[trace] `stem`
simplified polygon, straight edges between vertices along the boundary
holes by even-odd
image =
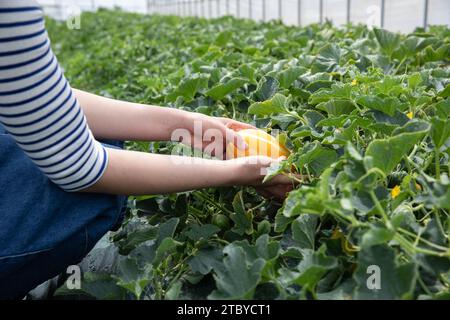
[[[408,157],[406,158],[409,163],[422,175],[430,182],[436,180],[424,172],[420,166],[419,166]]]
[[[418,241],[424,242],[423,243],[442,251],[446,252],[448,249],[448,248],[438,245],[420,237],[421,236],[417,234],[417,235],[402,228],[400,228],[396,229],[400,232],[412,237],[418,237]]]
[[[435,209],[434,207],[433,212],[435,216],[436,221],[438,225],[438,228],[442,234],[444,238],[448,238],[448,236],[447,236],[442,224],[441,220],[436,208]]]
[[[435,163],[436,179],[439,180],[440,178],[440,164],[439,153],[439,149],[437,148],[435,148]]]
[[[302,122],[302,124],[307,125],[307,124],[306,120],[295,112],[288,110],[287,109],[287,113],[297,119],[301,121],[299,122]]]
[[[266,201],[262,201],[262,202],[254,207],[253,207],[249,210],[255,210],[261,207],[266,204]]]
[[[423,207],[424,209],[424,204],[422,203],[413,208],[412,209],[413,212],[421,210]]]
[[[289,178],[290,179],[291,179],[300,184],[303,184],[304,181],[297,178],[296,175],[295,175],[291,173],[286,173],[284,172],[281,174]]]
[[[394,73],[393,71],[393,74],[397,74],[397,73],[399,70],[401,65],[406,61],[406,57],[404,57],[398,65],[395,71]]]
[[[422,288],[429,296],[433,296],[433,293],[431,292],[423,281],[419,273],[417,280],[418,278],[418,281]]]
[[[369,174],[375,173],[379,174],[383,179],[386,179],[386,176],[383,171],[382,171],[378,168],[372,168],[369,170],[355,182],[358,184],[360,184],[362,180],[363,180],[367,177],[371,175]]]
[[[202,192],[201,191],[197,191],[199,192],[193,193],[196,195],[200,197],[200,198],[206,202],[207,202],[215,207],[220,210],[229,214],[233,214],[234,213],[224,207],[218,204],[210,199],[209,198],[209,197]]]
[[[388,228],[392,230],[393,228],[393,227],[389,219],[389,218],[384,209],[381,205],[374,191],[372,190],[368,193],[370,194],[372,199],[375,204],[375,205],[380,212],[381,215]]]
[[[218,237],[213,238],[215,237],[211,238],[211,240],[224,245],[225,246],[229,244],[229,242]]]
[[[401,244],[407,248],[404,249],[408,249],[413,253],[421,253],[434,256],[441,257],[449,257],[450,255],[450,251],[443,253],[445,252],[438,252],[431,250],[415,246],[409,241],[405,238],[399,234],[395,234],[394,239],[396,240]]]

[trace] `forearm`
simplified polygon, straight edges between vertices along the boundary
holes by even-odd
[[[181,157],[177,156],[161,155],[111,149],[107,149],[109,156],[109,161],[107,169],[101,179],[93,186],[83,191],[94,192],[116,194],[135,195],[158,194],[181,192],[208,187],[230,186],[236,184],[237,164],[229,161],[210,160],[206,159]],[[232,167],[236,165],[236,169]]]
[[[188,121],[189,113],[185,111],[169,108],[139,104],[115,100],[95,95],[79,90],[73,89],[73,90],[86,116],[90,128],[96,138],[101,139],[134,140],[157,141],[165,141],[170,140],[173,130],[181,127]]]

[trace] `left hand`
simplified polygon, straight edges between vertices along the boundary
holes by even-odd
[[[190,132],[190,142],[186,141],[185,143],[219,158],[225,159],[226,147],[229,142],[233,142],[240,150],[245,150],[247,146],[243,139],[235,132],[245,129],[255,128],[254,126],[241,122],[235,120],[222,117],[212,117],[197,113],[190,113],[187,120],[183,126],[186,129]]]

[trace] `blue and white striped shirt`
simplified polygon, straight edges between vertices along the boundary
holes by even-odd
[[[77,191],[90,186],[99,180],[106,168],[108,159],[106,151],[100,143],[96,141],[88,127],[85,117],[50,47],[50,42],[46,31],[42,10],[35,0],[0,0],[0,121],[19,146],[42,171],[50,179],[66,191]]]

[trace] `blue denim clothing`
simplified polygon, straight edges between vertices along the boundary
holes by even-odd
[[[77,264],[92,248],[103,235],[121,222],[127,197],[110,195],[79,193],[67,193],[51,182],[27,157],[0,124],[0,299],[19,298],[41,283],[66,270],[67,266]],[[108,141],[110,147],[123,147],[122,142]]]

